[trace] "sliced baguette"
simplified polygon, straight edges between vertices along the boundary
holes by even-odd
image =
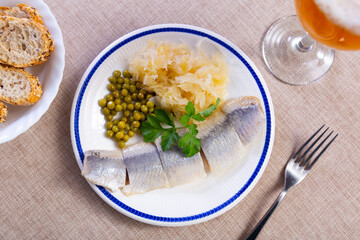
[[[43,25],[44,24],[41,16],[37,10],[35,8],[25,4],[18,4],[17,6],[12,8],[4,7],[0,7],[0,16],[4,15],[9,16],[11,16],[19,18],[24,18],[29,19],[33,21]]]
[[[42,94],[42,90],[41,85],[38,78],[32,75],[23,69],[11,67],[4,66],[0,65],[0,101],[15,105],[30,105],[38,101]]]
[[[8,109],[6,105],[1,102],[0,103],[0,123],[3,122],[5,122],[7,114],[8,114]]]
[[[53,40],[49,32],[45,26],[27,19],[8,16],[0,16],[0,63],[16,67],[27,67],[40,64],[46,61],[50,57],[50,53],[54,50]]]

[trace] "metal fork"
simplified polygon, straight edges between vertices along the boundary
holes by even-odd
[[[333,133],[333,131],[325,137],[325,139],[307,156],[309,152],[323,136],[327,132],[328,128],[320,134],[314,142],[301,154],[304,149],[312,140],[323,128],[326,125],[323,125],[320,129],[315,132],[300,148],[291,158],[287,164],[285,171],[285,183],[282,191],[274,203],[252,232],[246,239],[249,240],[256,239],[261,230],[276,208],[283,199],[288,191],[291,187],[296,185],[302,181],[320,157],[323,154],[338,135],[337,133],[327,144],[322,150],[314,159],[310,164],[310,161],[313,156]]]

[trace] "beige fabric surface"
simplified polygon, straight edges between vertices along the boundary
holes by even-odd
[[[287,85],[275,79],[266,68],[261,52],[261,42],[266,29],[280,17],[295,14],[293,1],[279,0],[255,1],[248,0],[226,1],[186,1],[133,1],[63,0],[59,1],[45,0],[55,16],[62,30],[66,49],[66,65],[63,79],[58,94],[47,113],[29,130],[12,141],[0,145],[0,178],[1,184],[0,203],[0,239],[244,239],[269,208],[281,190],[285,163],[293,150],[317,128],[325,123],[339,133],[339,137],[323,156],[305,180],[288,194],[260,234],[259,239],[360,239],[360,67],[360,52],[337,52],[332,68],[320,82],[309,86],[299,87]],[[275,109],[276,133],[273,150],[269,163],[259,182],[243,201],[224,214],[205,223],[181,228],[155,227],[135,221],[119,213],[104,202],[91,188],[81,175],[73,153],[70,137],[70,111],[76,88],[85,70],[98,53],[114,40],[131,31],[145,26],[161,23],[184,23],[206,28],[225,37],[234,43],[249,56],[262,73],[270,91]]]

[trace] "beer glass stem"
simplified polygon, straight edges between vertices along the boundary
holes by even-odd
[[[315,42],[315,41],[307,32],[305,35],[301,37],[296,45],[298,50],[303,51],[301,52],[306,52],[311,51]]]

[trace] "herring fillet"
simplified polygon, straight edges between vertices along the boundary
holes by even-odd
[[[138,193],[142,193],[158,188],[167,187],[169,186],[167,177],[162,167],[158,152],[155,146],[151,143],[140,143],[133,145],[129,146],[123,149],[124,162],[128,173],[129,179],[130,184],[122,188],[122,192],[127,195]]]
[[[215,111],[209,118],[207,122],[199,127],[199,136],[201,140],[201,147],[209,165],[210,169],[213,174],[217,175],[225,173],[232,167],[236,166],[242,159],[245,150],[235,130],[231,125],[229,121],[225,115],[219,111]]]
[[[174,186],[184,184],[202,178],[206,176],[202,158],[200,152],[191,157],[186,157],[182,152],[180,148],[176,146],[174,146],[170,149],[164,152],[162,149],[160,144],[161,140],[159,137],[155,142],[157,148],[160,156],[161,163],[169,181],[170,186]]]
[[[94,150],[85,152],[84,164],[82,174],[87,180],[97,185],[99,185],[111,190],[113,192],[122,187],[125,186],[126,177],[126,173],[125,166],[123,158],[121,151],[112,151],[100,150],[98,151]]]
[[[248,144],[253,138],[256,134],[262,125],[265,120],[263,113],[261,108],[259,99],[253,96],[246,96],[237,98],[226,101],[221,107],[223,112],[227,115],[231,124],[234,128],[239,136],[241,140],[244,145]]]

